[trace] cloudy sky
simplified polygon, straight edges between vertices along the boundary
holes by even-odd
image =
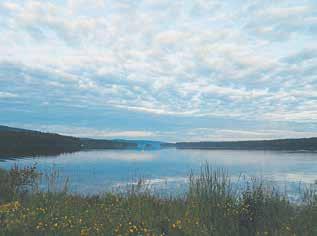
[[[177,141],[194,140],[235,140],[317,136],[317,0],[282,0],[278,1],[268,0],[113,0],[54,0],[41,1],[19,0],[0,0],[0,124],[80,136],[103,138],[123,138]]]

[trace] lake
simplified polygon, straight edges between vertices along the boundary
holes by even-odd
[[[22,166],[36,164],[38,169],[44,173],[50,173],[54,170],[59,172],[60,180],[64,180],[69,176],[70,186],[70,191],[83,194],[92,194],[124,188],[127,184],[135,182],[140,178],[144,179],[149,186],[156,191],[168,193],[180,193],[185,190],[188,182],[188,176],[191,171],[198,173],[202,165],[207,162],[214,168],[222,168],[226,169],[234,181],[238,179],[256,177],[264,180],[268,182],[272,182],[287,189],[291,192],[296,192],[299,185],[307,185],[314,184],[317,179],[317,153],[261,151],[219,150],[191,150],[169,149],[162,149],[160,150],[147,151],[129,150],[108,150],[86,151],[55,156],[30,158],[11,160],[0,162],[0,167],[8,169],[15,164]]]

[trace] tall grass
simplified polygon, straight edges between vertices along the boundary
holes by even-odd
[[[241,189],[235,188],[230,181],[230,177],[225,170],[218,169],[214,170],[207,163],[201,170],[199,175],[190,175],[188,192],[182,197],[159,197],[149,191],[144,190],[142,181],[123,193],[107,193],[96,196],[85,196],[73,195],[65,191],[59,192],[50,190],[41,193],[36,186],[38,175],[35,179],[35,172],[25,172],[25,169],[14,169],[14,173],[21,173],[22,181],[11,181],[11,172],[0,171],[0,194],[6,196],[0,198],[0,235],[173,235],[177,236],[184,235],[204,236],[211,235],[286,235],[317,235],[317,199],[316,192],[312,189],[302,192],[303,197],[300,204],[291,202],[286,195],[279,192],[272,187],[266,187],[263,182],[253,181]],[[11,182],[10,188],[4,182]],[[10,189],[12,195],[5,194]]]

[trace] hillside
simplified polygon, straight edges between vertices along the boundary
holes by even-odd
[[[0,159],[14,157],[49,155],[55,155],[83,150],[104,149],[129,149],[152,150],[164,148],[191,149],[221,149],[244,150],[263,150],[304,151],[317,151],[317,138],[287,139],[270,140],[250,141],[204,142],[188,142],[168,143],[156,141],[140,140],[108,140],[84,138],[80,138],[56,134],[9,127],[7,126],[0,126]]]
[[[317,138],[303,138],[299,139],[283,139],[271,140],[249,141],[238,141],[216,142],[182,142],[176,143],[176,148],[181,149],[222,149],[245,150],[266,150],[301,151],[317,151]]]
[[[0,157],[30,156],[41,155],[53,155],[68,152],[72,152],[80,150],[81,144],[80,139],[73,137],[35,131],[20,129],[13,128],[4,126],[0,126]]]
[[[136,144],[128,142],[105,140],[83,139],[74,137],[61,135],[52,133],[47,133],[36,131],[14,128],[9,127],[5,126],[0,126],[0,158],[17,157],[29,156],[50,155],[55,155],[63,153],[76,152],[76,151],[92,149],[122,149],[135,148],[138,146]]]
[[[137,148],[137,144],[132,142],[124,141],[110,140],[94,139],[82,138],[80,139],[81,145],[81,149],[83,150],[102,149],[133,149]]]

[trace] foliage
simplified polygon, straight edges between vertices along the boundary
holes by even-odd
[[[139,184],[125,193],[118,194],[112,193],[96,196],[81,196],[64,193],[52,192],[28,192],[28,197],[17,197],[7,200],[0,205],[0,235],[123,235],[162,235],[177,236],[186,235],[190,236],[225,235],[317,235],[317,199],[315,191],[305,192],[305,197],[300,204],[291,203],[287,198],[271,188],[267,188],[261,183],[253,182],[243,190],[238,191],[233,188],[227,173],[222,170],[212,170],[207,164],[198,176],[190,176],[189,190],[186,196],[162,198],[141,189]],[[21,170],[22,176],[25,171]]]
[[[38,183],[40,175],[36,170],[36,166],[25,167],[21,169],[15,164],[8,172],[0,169],[0,203],[4,201],[22,199],[26,197],[29,193],[33,193],[37,191]]]
[[[27,156],[50,155],[55,155],[67,152],[79,151],[81,146],[80,139],[72,137],[59,135],[58,134],[46,133],[28,130],[18,129],[8,127],[0,126],[0,159],[2,158]]]
[[[83,150],[98,149],[121,149],[136,148],[137,144],[132,142],[111,140],[84,139],[51,133],[46,133],[35,131],[8,127],[0,125],[0,159],[19,157],[55,155]]]
[[[288,139],[265,140],[247,141],[234,141],[212,142],[182,142],[176,143],[176,148],[181,149],[221,149],[244,150],[272,150],[295,151],[317,151],[317,137],[313,138]]]

